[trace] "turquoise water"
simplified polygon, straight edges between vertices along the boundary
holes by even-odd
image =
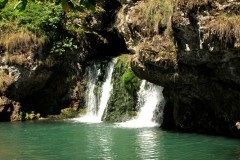
[[[166,160],[235,160],[240,159],[240,140],[212,136],[208,136],[193,134],[175,133],[164,131],[158,128],[145,128],[137,129],[121,128],[116,125],[103,123],[99,124],[89,124],[77,123],[70,121],[43,121],[41,122],[7,123],[0,123],[0,160],[7,160],[75,160],[95,159],[132,160],[145,160],[149,159]]]

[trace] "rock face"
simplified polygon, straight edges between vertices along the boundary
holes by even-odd
[[[142,10],[142,6],[148,7],[150,2],[140,1],[130,4],[124,5],[123,9],[119,16],[122,20],[118,24],[119,29],[124,36],[128,46],[135,55],[131,63],[132,68],[136,75],[149,81],[164,87],[164,96],[167,101],[164,112],[164,117],[163,128],[174,128],[179,130],[209,133],[216,133],[224,135],[239,136],[235,123],[240,119],[240,89],[240,45],[239,47],[240,36],[239,32],[240,4],[238,1],[221,1],[217,0],[197,1],[180,1],[173,5],[172,10],[166,24],[161,17],[156,26],[153,25],[147,28],[145,24],[149,21],[140,14]],[[155,4],[156,8],[161,5]],[[168,15],[165,13],[159,15]]]
[[[137,111],[140,109],[136,107],[137,105],[138,97],[137,93],[139,89],[141,83],[139,78],[135,76],[133,72],[130,67],[130,60],[131,55],[123,55],[118,57],[118,60],[114,69],[113,74],[112,81],[113,89],[110,98],[109,97],[107,108],[103,117],[104,122],[105,121],[112,122],[123,122],[128,120],[137,115]]]
[[[14,121],[19,120],[19,111],[21,107],[19,103],[18,102],[14,102],[10,100],[6,97],[2,96],[1,98],[0,96],[0,121]]]
[[[18,33],[25,36],[24,45],[18,44],[11,47],[0,43],[0,121],[5,121],[22,119],[23,114],[31,113],[29,117],[35,117],[33,111],[42,115],[57,114],[64,110],[68,115],[69,109],[63,109],[70,106],[76,111],[84,104],[84,88],[82,75],[87,61],[97,58],[103,58],[107,56],[115,56],[128,51],[133,54],[131,62],[132,69],[137,76],[164,87],[164,96],[167,102],[164,112],[164,121],[162,126],[166,128],[172,128],[187,131],[216,133],[224,135],[240,136],[239,132],[235,126],[236,122],[240,120],[240,62],[240,34],[239,30],[240,18],[240,2],[236,0],[227,1],[221,0],[179,0],[174,3],[172,1],[140,0],[128,1],[106,0],[100,6],[96,12],[86,16],[84,20],[77,18],[67,20],[66,25],[71,24],[85,29],[80,37],[60,25],[57,29],[61,34],[55,42],[42,46],[36,41],[36,37],[29,33]],[[117,92],[111,97],[112,113],[116,111],[114,107],[117,97]],[[57,47],[68,44],[78,45],[75,49],[65,47],[63,52]],[[108,121],[118,121],[125,118],[120,116]],[[126,107],[125,110],[130,111],[134,114],[135,109]],[[131,94],[131,89],[128,88],[123,94]],[[134,100],[129,100],[130,105],[134,105]],[[123,74],[115,72],[116,77]],[[120,78],[115,85],[121,84]],[[14,38],[10,45],[15,44]],[[118,16],[116,26],[114,23]]]
[[[117,0],[108,0],[99,6],[98,11],[85,15],[82,19],[74,17],[67,18],[67,21],[61,20],[54,27],[47,30],[49,35],[54,35],[47,43],[43,44],[38,42],[38,37],[29,31],[13,33],[13,37],[18,37],[17,41],[13,38],[8,38],[8,44],[0,41],[0,121],[11,121],[29,119],[33,119],[30,117],[39,117],[39,112],[43,117],[53,114],[60,114],[61,111],[65,115],[70,111],[76,112],[79,108],[84,107],[84,90],[83,79],[85,64],[90,60],[97,58],[103,58],[107,56],[112,56],[117,55],[121,52],[126,52],[126,45],[124,40],[113,25],[117,11],[121,5]],[[75,32],[67,28],[74,26],[83,31],[79,34],[77,28]],[[69,107],[72,109],[63,109]]]

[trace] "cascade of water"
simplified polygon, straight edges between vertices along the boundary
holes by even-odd
[[[112,62],[111,60],[108,66],[107,75],[106,81],[103,83],[102,88],[102,93],[99,106],[97,116],[98,121],[101,121],[101,119],[104,113],[105,108],[107,107],[107,103],[110,97],[111,93],[113,87],[111,82],[112,78],[112,74],[114,69],[114,67],[117,61],[117,59],[113,59]]]
[[[91,117],[97,114],[97,109],[96,107],[98,103],[98,97],[95,93],[94,90],[97,84],[97,78],[100,73],[99,72],[98,67],[99,69],[99,64],[94,63],[93,66],[89,67],[86,68],[88,79],[89,80],[87,86],[87,95],[86,100],[87,112],[87,116]]]
[[[201,22],[199,20],[198,24],[199,30],[198,28],[199,36],[199,48],[202,49],[203,49],[203,41],[201,37]]]
[[[86,102],[87,110],[86,114],[82,117],[76,118],[74,120],[82,122],[94,123],[98,123],[101,122],[101,119],[103,115],[104,111],[107,106],[108,99],[110,98],[112,87],[111,81],[114,68],[115,65],[117,61],[117,59],[112,59],[114,60],[110,61],[106,69],[106,78],[102,85],[101,87],[100,85],[101,90],[101,94],[96,93],[97,81],[97,77],[99,76],[100,72],[99,68],[99,64],[95,64],[87,68],[88,79],[87,92]]]
[[[137,107],[141,108],[137,117],[131,120],[126,122],[120,123],[120,126],[125,127],[135,128],[146,127],[152,127],[160,125],[163,117],[163,108],[165,103],[164,98],[162,94],[163,87],[155,85],[149,82],[146,82],[144,79],[141,84],[140,89],[138,93],[138,102]],[[156,119],[154,119],[154,114],[157,108],[159,112]],[[160,121],[158,123],[157,120],[158,119],[160,119]]]

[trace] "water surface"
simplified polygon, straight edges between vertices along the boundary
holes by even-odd
[[[100,123],[98,124],[90,124],[78,123],[66,120],[67,121],[51,121],[15,123],[0,123],[0,159],[3,160],[31,160],[38,160],[42,159],[47,160],[68,160],[105,159],[128,160],[132,159],[141,160],[153,159],[160,160],[234,160],[240,159],[240,141],[235,139],[230,139],[222,137],[209,136],[194,134],[175,133],[164,131],[158,128],[123,128],[113,124]]]

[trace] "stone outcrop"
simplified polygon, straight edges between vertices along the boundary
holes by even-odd
[[[104,122],[105,121],[112,122],[123,122],[128,120],[137,115],[137,111],[140,109],[137,106],[138,97],[137,92],[139,90],[141,82],[139,78],[135,76],[130,67],[130,65],[131,55],[121,55],[123,56],[119,56],[113,72],[112,80],[113,90],[112,90],[110,98],[109,97],[107,108],[103,117]]]
[[[70,111],[76,112],[79,108],[84,107],[84,84],[83,80],[84,70],[87,61],[99,58],[104,58],[108,56],[114,56],[127,51],[125,42],[123,38],[113,26],[116,16],[117,11],[121,5],[117,0],[108,0],[98,6],[98,11],[85,14],[81,14],[81,18],[71,17],[64,21],[59,21],[60,24],[56,24],[56,28],[47,30],[47,32],[52,32],[53,38],[45,44],[41,44],[35,39],[39,38],[28,32],[21,32],[17,35],[13,35],[20,37],[17,42],[13,39],[9,40],[13,47],[11,48],[5,44],[0,44],[0,96],[8,100],[0,101],[0,121],[32,119],[31,117],[39,117],[39,113],[44,117],[53,114],[60,114],[73,116]],[[84,31],[80,33],[68,30],[68,25],[78,27]],[[21,118],[13,118],[18,114]],[[72,109],[63,109],[69,107]]]
[[[19,103],[17,102],[12,101],[7,98],[8,97],[2,96],[0,98],[0,121],[14,121],[19,120],[19,111],[21,107]]]
[[[239,25],[238,20],[240,16],[239,9],[240,5],[238,1],[223,1],[213,0],[203,1],[178,1],[174,6],[168,23],[164,23],[159,20],[157,30],[150,27],[146,28],[146,24],[141,14],[137,14],[147,2],[141,1],[125,5],[119,16],[123,21],[119,21],[119,29],[124,36],[128,46],[135,55],[131,63],[132,68],[136,75],[149,81],[164,87],[164,96],[167,101],[164,112],[164,121],[162,127],[167,128],[174,128],[179,130],[209,133],[216,133],[224,135],[239,136],[239,132],[234,124],[240,119],[240,94],[239,90],[240,86],[240,70]]]

